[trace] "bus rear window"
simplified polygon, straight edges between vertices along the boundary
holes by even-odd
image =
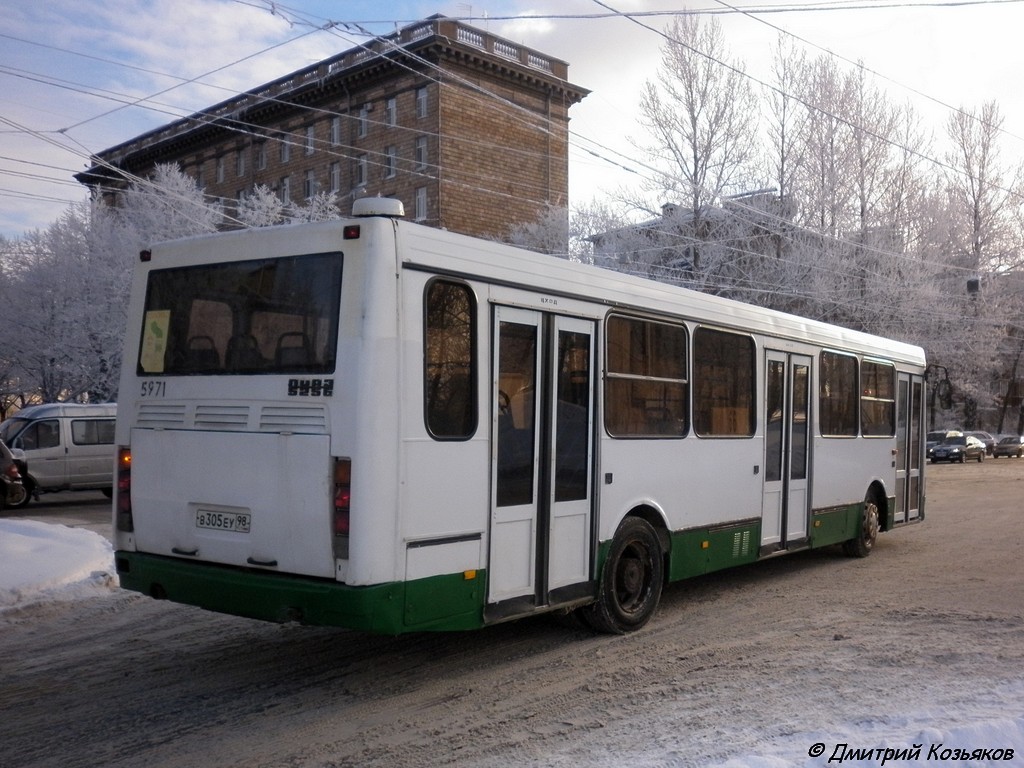
[[[334,372],[342,270],[342,253],[323,254],[212,264],[157,270],[149,274],[137,371],[139,375],[183,375],[321,373]]]

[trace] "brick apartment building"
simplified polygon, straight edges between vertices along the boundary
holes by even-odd
[[[98,153],[89,169],[75,178],[113,200],[130,178],[148,175],[156,163],[175,163],[198,181],[209,197],[221,200],[227,213],[259,184],[272,188],[284,202],[300,202],[318,192],[335,192],[341,213],[348,214],[353,199],[365,196],[396,197],[404,203],[407,217],[428,225],[482,237],[503,238],[513,224],[535,220],[546,205],[567,206],[569,109],[590,92],[567,82],[567,63],[443,16],[434,16]]]

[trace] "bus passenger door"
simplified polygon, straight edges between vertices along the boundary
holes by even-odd
[[[762,511],[761,554],[765,555],[805,545],[808,538],[809,501],[810,391],[811,357],[767,350],[765,366],[765,452]]]
[[[587,593],[591,570],[593,502],[593,322],[502,306],[495,308],[492,434],[492,504],[488,575],[488,618],[518,613]]]
[[[924,385],[922,377],[902,373],[898,375],[897,408],[896,500],[894,523],[905,523],[919,518],[922,489],[921,472],[922,461],[923,389]]]

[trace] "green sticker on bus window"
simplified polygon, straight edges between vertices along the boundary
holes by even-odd
[[[147,373],[163,373],[165,365],[164,359],[167,346],[167,337],[170,319],[170,310],[155,310],[146,312],[144,321],[140,365],[143,371]]]

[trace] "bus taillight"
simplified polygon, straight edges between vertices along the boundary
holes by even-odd
[[[118,455],[116,482],[116,526],[118,531],[129,532],[134,531],[131,502],[131,450],[127,448],[120,448]]]
[[[344,555],[347,556],[347,540],[350,530],[351,482],[351,459],[336,459],[334,469],[334,493],[333,530],[336,542],[336,552],[340,554],[341,550],[344,549]],[[344,539],[344,548],[337,546],[341,543],[338,539]]]

